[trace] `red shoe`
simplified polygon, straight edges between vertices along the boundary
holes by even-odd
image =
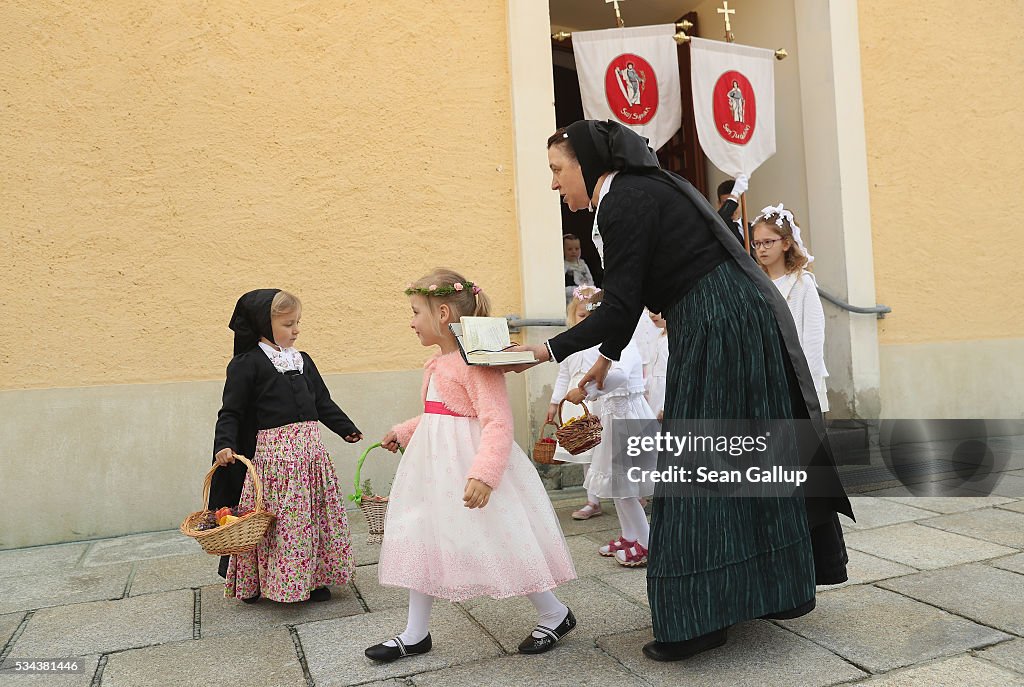
[[[615,553],[615,558],[618,563],[625,567],[645,567],[648,562],[648,550],[637,542],[630,542],[626,548],[621,549]]]
[[[607,557],[611,557],[615,556],[617,552],[626,548],[628,546],[637,543],[624,540],[620,535],[619,537],[609,542],[609,544],[601,546],[598,551],[601,556]]]

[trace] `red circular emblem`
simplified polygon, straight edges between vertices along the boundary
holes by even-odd
[[[659,101],[658,86],[654,70],[646,60],[634,54],[626,53],[615,58],[609,63],[606,73],[605,83],[606,97],[612,113],[623,123],[631,125],[642,125],[648,123],[655,115]]]
[[[746,145],[753,135],[756,124],[756,103],[753,89],[748,79],[738,71],[727,71],[721,75],[716,83],[713,94],[713,114],[717,131],[728,142],[739,145]]]

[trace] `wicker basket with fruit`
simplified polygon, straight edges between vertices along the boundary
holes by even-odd
[[[597,416],[590,413],[585,402],[580,402],[585,414],[579,418],[573,417],[563,423],[561,417],[561,412],[565,399],[558,404],[557,419],[561,425],[555,434],[558,442],[570,455],[577,455],[600,444],[601,440],[602,425],[600,420]]]
[[[535,461],[540,464],[551,465],[559,465],[564,463],[565,461],[554,459],[555,451],[557,444],[556,440],[550,436],[545,437],[544,432],[547,426],[553,426],[557,431],[558,425],[552,421],[546,421],[541,428],[540,435],[534,445],[532,456]]]
[[[235,454],[235,458],[245,464],[253,482],[255,500],[254,509],[240,512],[237,508],[223,507],[215,511],[207,509],[191,513],[181,524],[180,529],[182,533],[195,539],[207,553],[214,555],[226,555],[250,552],[254,550],[276,516],[263,509],[263,496],[261,482],[250,461],[243,456]],[[213,474],[219,466],[213,465],[204,479],[204,503],[208,503]]]

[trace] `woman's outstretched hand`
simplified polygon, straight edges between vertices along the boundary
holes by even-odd
[[[497,369],[503,372],[514,372],[519,373],[529,369],[540,363],[549,361],[550,357],[546,346],[542,344],[540,345],[519,345],[508,349],[508,352],[525,352],[532,351],[537,362],[514,365],[493,366]]]
[[[399,443],[397,438],[397,434],[393,431],[389,431],[380,442],[382,447],[393,453],[399,450]]]
[[[357,432],[344,437],[344,440],[349,443],[355,443],[363,439],[363,435]]]
[[[492,490],[490,486],[474,478],[469,478],[464,493],[464,505],[468,508],[483,508],[488,502]]]
[[[581,380],[578,385],[578,389],[585,390],[586,385],[592,382],[596,383],[598,389],[603,389],[603,385],[606,377],[611,367],[612,361],[600,355],[595,363]]]

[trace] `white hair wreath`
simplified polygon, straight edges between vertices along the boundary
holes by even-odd
[[[800,228],[796,224],[793,214],[788,210],[784,208],[781,202],[776,206],[768,206],[762,209],[760,215],[754,220],[754,224],[764,221],[769,222],[770,218],[774,217],[774,224],[779,227],[783,227],[783,222],[787,220],[791,228],[794,241],[801,252],[807,259],[807,266],[814,262],[814,256],[810,254],[802,240]]]

